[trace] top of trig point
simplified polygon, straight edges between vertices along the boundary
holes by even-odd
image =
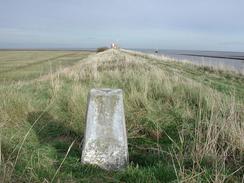
[[[122,90],[120,89],[103,88],[99,88],[101,89],[91,89],[90,94],[93,95],[113,95],[122,94]]]

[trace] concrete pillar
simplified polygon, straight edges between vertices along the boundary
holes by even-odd
[[[92,89],[89,96],[88,100],[88,104],[85,135],[83,145],[81,161],[85,164],[87,163],[96,165],[107,170],[118,170],[126,166],[128,162],[128,149],[125,122],[122,89]]]

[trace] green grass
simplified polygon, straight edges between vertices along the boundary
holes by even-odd
[[[82,59],[88,55],[88,52],[81,52],[83,53],[78,52],[56,51],[27,51],[29,52],[22,51],[16,52],[18,51],[0,51],[0,62],[1,66],[0,73],[0,81],[11,81],[28,80],[40,77],[49,73],[55,72],[57,70],[74,64]]]
[[[148,55],[120,50],[108,50],[99,54],[84,52],[0,52],[0,62],[1,66],[0,75],[0,133],[1,137],[0,152],[1,161],[0,182],[52,182],[104,182],[241,182],[243,178],[244,153],[244,102],[243,98],[244,84],[244,76],[230,72],[218,71],[196,66],[168,61]],[[81,144],[84,132],[87,97],[89,90],[96,87],[122,88],[124,92],[124,98],[127,132],[128,130],[129,156],[130,162],[126,169],[116,172],[109,172],[90,165],[84,165],[80,164]]]

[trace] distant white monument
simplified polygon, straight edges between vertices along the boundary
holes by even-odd
[[[119,48],[117,44],[113,43],[111,44],[111,48],[116,49],[118,49]]]
[[[82,156],[81,161],[85,164],[93,164],[98,166],[107,170],[118,170],[126,166],[128,162],[128,152],[127,137],[126,132],[124,111],[122,89],[92,89],[89,96],[88,103],[87,115],[86,124],[85,135],[82,152]]]

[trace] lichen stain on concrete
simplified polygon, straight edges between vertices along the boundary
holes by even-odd
[[[95,107],[97,110],[97,115],[99,120],[97,121],[99,125],[96,127],[103,128],[103,130],[104,136],[112,138],[116,138],[113,133],[113,126],[115,111],[116,106],[119,98],[116,96],[99,96],[95,97]]]

